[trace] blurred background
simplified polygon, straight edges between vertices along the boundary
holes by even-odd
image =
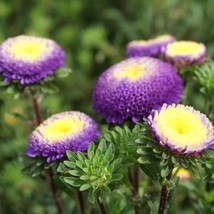
[[[130,0],[51,0],[0,0],[0,43],[8,38],[22,34],[32,35],[51,38],[61,45],[66,53],[66,67],[71,68],[73,72],[69,77],[55,81],[60,90],[58,94],[45,96],[41,102],[42,106],[43,117],[58,112],[70,110],[80,110],[97,118],[92,109],[92,89],[97,77],[108,67],[126,57],[125,51],[127,42],[136,39],[148,39],[165,33],[170,34],[179,39],[201,41],[208,47],[208,52],[212,57],[214,53],[214,15],[213,11],[214,5],[214,0],[190,0],[186,1],[172,0],[140,0],[136,1]],[[17,113],[33,120],[31,101],[26,98],[14,99],[10,92],[0,91],[0,98],[0,168],[0,213],[4,214],[51,213],[55,212],[52,200],[46,184],[38,178],[32,179],[20,172],[23,167],[23,158],[28,137],[31,131],[26,122],[16,117],[10,113]],[[67,213],[77,213],[74,209],[74,202],[66,203],[66,197],[63,204],[67,207]],[[187,207],[183,213],[193,213]],[[174,213],[179,213],[175,208]]]

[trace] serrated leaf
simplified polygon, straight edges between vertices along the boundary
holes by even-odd
[[[92,186],[89,184],[84,184],[80,187],[80,191],[84,191],[90,188]]]

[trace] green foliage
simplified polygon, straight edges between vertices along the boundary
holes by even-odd
[[[136,152],[138,145],[139,144],[133,143],[137,138],[138,140],[140,130],[144,129],[142,128],[144,127],[140,124],[136,124],[132,130],[126,125],[123,127],[121,127],[117,126],[112,129],[114,130],[105,130],[103,135],[105,140],[110,143],[116,144],[115,145],[116,151],[122,159],[124,163],[129,165],[138,163],[137,162],[137,158],[138,156]]]
[[[213,62],[209,62],[198,66],[195,66],[194,73],[195,77],[201,88],[200,87],[200,91],[206,95],[207,93],[210,94],[214,93],[214,64]]]
[[[61,174],[61,179],[70,186],[79,188],[80,191],[85,191],[85,190],[89,191],[90,202],[94,203],[94,195],[97,191],[106,192],[110,192],[110,184],[117,182],[121,180],[123,176],[120,172],[121,166],[121,158],[116,158],[114,152],[115,154],[115,148],[113,144],[107,146],[105,140],[101,140],[101,141],[96,149],[95,144],[91,143],[89,147],[87,152],[87,156],[80,152],[75,154],[70,151],[66,152],[68,159],[59,165],[58,170]]]
[[[25,162],[29,163],[22,169],[23,174],[29,175],[33,177],[34,177],[44,174],[44,171],[48,169],[57,165],[57,163],[55,162],[51,163],[51,164],[46,162],[45,158],[38,156],[38,157],[31,159],[33,158],[26,158]]]

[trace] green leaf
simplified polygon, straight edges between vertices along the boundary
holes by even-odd
[[[70,161],[75,162],[76,162],[77,158],[77,157],[74,153],[69,150],[67,150],[66,153],[67,156]]]
[[[156,164],[144,164],[140,166],[142,167],[141,168],[147,175],[148,176],[154,181],[158,181],[159,179],[159,175],[160,171],[158,165]]]
[[[165,167],[161,169],[161,175],[164,179],[172,170],[174,168],[168,165],[165,166]]]
[[[88,153],[89,159],[91,159],[92,158],[90,153],[94,153],[95,145],[93,141],[89,146],[87,151]]]
[[[102,139],[99,144],[98,148],[101,152],[105,152],[107,148],[106,143],[107,142],[103,139]],[[98,151],[98,150],[97,149],[97,151]]]
[[[80,187],[80,191],[84,191],[90,188],[92,186],[89,184],[84,184]]]
[[[78,152],[77,155],[78,159],[83,163],[85,163],[85,161],[86,157],[84,156],[82,152]]]
[[[89,180],[91,178],[87,175],[83,175],[79,177],[81,178],[79,179],[84,180]]]
[[[66,67],[61,67],[63,68],[59,68],[55,73],[56,77],[60,78],[64,78],[71,74],[72,72],[72,70],[71,69]]]
[[[79,187],[82,183],[82,182],[79,178],[71,177],[64,177],[63,179],[65,183],[69,184],[70,185],[75,187]]]
[[[114,160],[110,165],[111,166],[113,166],[113,170],[115,170],[120,164],[122,160],[121,158],[118,158]]]
[[[95,197],[93,191],[94,190],[90,190],[88,193],[88,195],[87,200],[88,198],[89,203],[94,204],[95,202]]]
[[[103,186],[101,191],[105,194],[106,193],[110,193],[111,191],[111,189],[107,186]]]
[[[150,155],[143,155],[142,157],[138,158],[138,162],[142,164],[147,164],[157,162],[159,162],[159,160],[156,156]]]
[[[86,165],[82,162],[78,160],[76,162],[76,166],[80,168],[81,169]]]
[[[41,85],[41,89],[44,93],[51,94],[57,93],[59,90],[59,88],[53,84],[49,82],[48,82],[43,85]]]
[[[123,175],[121,174],[113,174],[112,179],[111,177],[111,182],[113,182],[121,180],[123,177]]]
[[[68,173],[74,176],[80,176],[81,174],[79,171],[75,170],[69,170]]]
[[[62,173],[66,173],[68,170],[64,164],[62,163],[61,162],[57,168],[57,172]]]
[[[66,166],[70,168],[74,168],[75,170],[76,166],[76,163],[69,161],[64,161],[65,166]]]

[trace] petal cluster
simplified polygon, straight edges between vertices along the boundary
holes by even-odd
[[[137,57],[148,56],[158,56],[162,54],[164,52],[166,45],[176,40],[175,38],[169,35],[162,35],[155,38],[148,40],[141,40],[131,41],[127,46],[127,53],[128,57],[134,57],[139,56]]]
[[[5,82],[10,82],[14,80],[19,81],[22,85],[35,83],[35,82],[39,81],[49,75],[53,74],[54,70],[64,65],[64,52],[58,44],[52,40],[44,38],[29,36],[21,35],[13,38],[9,38],[3,42],[0,46],[0,72],[3,74]]]
[[[204,44],[195,42],[193,41],[175,41],[175,42],[168,44],[166,48],[165,55],[166,60],[173,64],[178,68],[190,66],[190,65],[202,63],[204,61],[206,54],[206,48]]]
[[[93,106],[96,112],[105,118],[110,123],[121,123],[127,119],[131,119],[135,122],[139,121],[141,117],[147,117],[153,109],[158,109],[165,103],[171,104],[179,102],[182,95],[182,80],[177,74],[176,69],[171,65],[160,60],[148,57],[134,57],[125,60],[111,67],[101,74],[95,85],[93,93]]]
[[[207,149],[214,147],[214,128],[212,124],[206,116],[198,111],[197,111],[191,107],[185,106],[180,104],[176,105],[175,104],[169,105],[164,104],[160,110],[155,110],[148,118],[149,124],[151,128],[154,135],[162,146],[169,148],[173,153],[188,155],[198,154]]]
[[[33,131],[29,138],[29,145],[26,152],[27,156],[31,157],[35,157],[40,155],[47,158],[47,162],[51,162],[64,156],[66,152],[66,150],[70,150],[74,152],[83,151],[87,149],[91,141],[95,140],[100,133],[98,130],[98,127],[94,120],[85,114],[77,111],[68,111],[70,112],[65,112],[53,115],[45,121]]]

